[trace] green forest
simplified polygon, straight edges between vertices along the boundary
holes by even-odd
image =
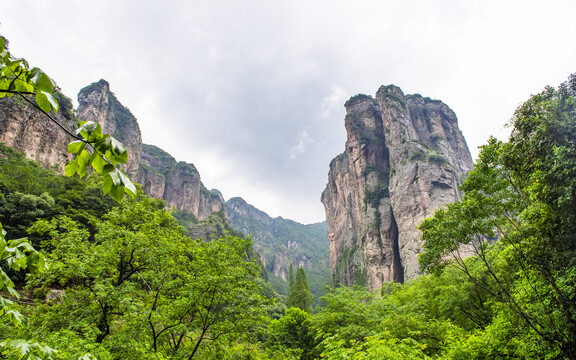
[[[25,159],[23,154],[0,145],[0,279],[0,358],[13,359],[576,359],[576,75],[556,88],[550,86],[518,107],[510,123],[511,135],[506,143],[492,138],[482,148],[475,166],[460,189],[465,193],[461,201],[442,208],[421,224],[423,250],[419,258],[424,275],[405,283],[386,283],[375,293],[359,287],[331,287],[314,303],[303,268],[291,269],[287,297],[277,295],[267,283],[260,264],[251,255],[251,240],[231,233],[205,240],[190,238],[162,200],[149,198],[116,167],[126,161],[126,149],[93,123],[80,123],[69,151],[77,155],[66,167],[66,177]],[[58,109],[52,82],[39,68],[29,69],[25,60],[12,58],[2,42],[0,96],[20,96],[48,115]]]

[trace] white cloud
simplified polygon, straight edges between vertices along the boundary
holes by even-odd
[[[350,96],[346,90],[340,86],[335,85],[331,87],[331,93],[322,99],[320,112],[319,117],[325,119],[334,119],[335,115],[340,113],[344,103]]]
[[[290,149],[290,157],[289,155],[290,160],[294,160],[297,157],[305,153],[306,151],[307,145],[313,142],[310,138],[310,137],[307,131],[301,131],[298,136],[296,144]]]

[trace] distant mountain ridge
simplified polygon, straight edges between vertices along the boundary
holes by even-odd
[[[305,225],[280,217],[273,218],[249,204],[240,197],[230,198],[226,203],[228,221],[233,228],[246,234],[252,236],[254,248],[259,253],[269,275],[287,281],[290,264],[292,263],[295,269],[302,266],[309,275],[311,291],[316,294],[322,292],[322,285],[329,283],[329,258],[328,254],[329,246],[327,235],[326,222]],[[282,292],[281,285],[272,281],[278,291]]]

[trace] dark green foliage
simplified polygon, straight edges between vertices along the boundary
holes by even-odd
[[[53,93],[54,98],[58,102],[59,106],[59,113],[65,118],[74,121],[78,125],[77,119],[75,114],[75,110],[72,103],[72,100],[66,96],[58,90]]]
[[[198,219],[192,212],[185,210],[174,210],[173,209],[172,214],[177,220],[180,225],[188,229],[192,228],[194,225],[198,224],[199,220]]]
[[[272,321],[268,331],[269,335],[267,345],[273,349],[289,349],[292,356],[297,359],[304,360],[310,360],[318,358],[316,347],[317,343],[315,330],[309,313],[298,308],[289,308],[283,317],[277,320]]]
[[[374,105],[378,106],[378,104],[377,100],[372,97],[372,96],[364,94],[358,94],[356,95],[351,97],[345,104],[346,107],[350,106],[356,103],[357,102],[364,100],[370,100]]]
[[[362,264],[362,256],[359,245],[355,245],[353,246],[344,246],[341,256],[337,260],[332,278],[334,286],[340,286],[340,279],[343,277],[349,278],[353,275],[353,283],[364,287],[366,284],[365,270]]]
[[[381,132],[375,131],[366,127],[363,122],[359,115],[359,114],[353,112],[347,114],[345,118],[345,124],[348,132],[359,135],[361,144],[377,144],[382,146],[386,154],[388,150],[385,146],[385,135]],[[380,119],[380,114],[376,108],[372,108],[373,116]]]
[[[428,162],[437,164],[442,165],[447,165],[448,163],[447,159],[442,155],[440,154],[434,153],[428,155],[427,160]]]
[[[285,276],[289,275],[289,263],[296,263],[304,259],[309,259],[311,267],[306,269],[307,277],[312,294],[317,297],[321,296],[324,292],[324,286],[330,284],[330,276],[328,252],[329,244],[327,237],[326,222],[321,223],[304,225],[287,219],[271,217],[248,204],[242,198],[232,198],[227,203],[229,222],[234,229],[240,229],[252,238],[266,264],[266,270],[272,275],[276,266],[275,261],[277,254],[284,254],[288,261],[282,268]],[[288,284],[278,276],[273,282],[278,293],[285,295]],[[240,207],[246,211],[238,212],[233,209]],[[289,246],[290,242],[298,246]]]
[[[365,188],[365,195],[364,200],[365,204],[370,205],[373,209],[378,209],[380,202],[380,200],[384,198],[389,196],[388,182],[383,182],[376,185],[373,189]]]
[[[430,141],[435,145],[436,145],[440,142],[439,141],[443,139],[443,137],[437,134],[434,134],[430,136]]]
[[[289,293],[291,292],[294,287],[295,278],[293,269],[293,265],[291,261],[289,269],[288,284],[288,289]]]
[[[427,157],[427,155],[425,151],[420,148],[415,148],[415,149],[411,155],[410,158],[410,160],[415,161],[426,161]]]
[[[389,180],[389,171],[386,169],[381,168],[373,164],[369,163],[370,164],[367,164],[362,173],[362,174],[365,178],[370,174],[374,172],[376,172],[379,176],[380,181],[384,182],[388,182]]]
[[[286,303],[287,307],[295,307],[307,312],[312,312],[312,305],[314,298],[310,292],[304,269],[301,267],[299,267],[296,272],[294,283],[287,297]]]
[[[66,214],[88,226],[93,219],[100,216],[115,206],[115,202],[110,198],[103,195],[101,188],[101,176],[91,174],[85,182],[77,178],[69,178],[55,174],[52,170],[47,169],[34,162],[25,159],[23,154],[0,143],[0,220],[12,237],[27,237],[26,229],[39,218],[48,219],[59,214]],[[36,237],[32,236],[32,242],[37,246]]]
[[[154,158],[156,166],[155,169],[159,171],[161,175],[166,175],[169,170],[176,164],[176,160],[169,154],[163,150],[154,145],[142,144],[142,152],[145,154]]]

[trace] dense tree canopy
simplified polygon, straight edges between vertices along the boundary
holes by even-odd
[[[492,139],[481,151],[478,162],[462,187],[465,194],[463,200],[437,212],[434,217],[425,221],[422,226],[425,253],[419,258],[425,270],[436,271],[447,263],[454,263],[465,272],[480,294],[492,302],[493,317],[483,336],[500,336],[504,344],[501,348],[483,347],[487,354],[501,356],[520,351],[535,357],[553,357],[562,355],[570,359],[576,359],[576,128],[576,76],[572,77],[557,89],[549,87],[519,107],[511,123],[512,131],[509,141],[505,143]],[[462,257],[470,252],[476,255],[476,259],[465,261]],[[509,324],[516,324],[517,330],[505,330]],[[516,343],[520,337],[525,346],[522,350]],[[491,327],[498,327],[498,333]],[[454,259],[446,262],[447,257]]]

